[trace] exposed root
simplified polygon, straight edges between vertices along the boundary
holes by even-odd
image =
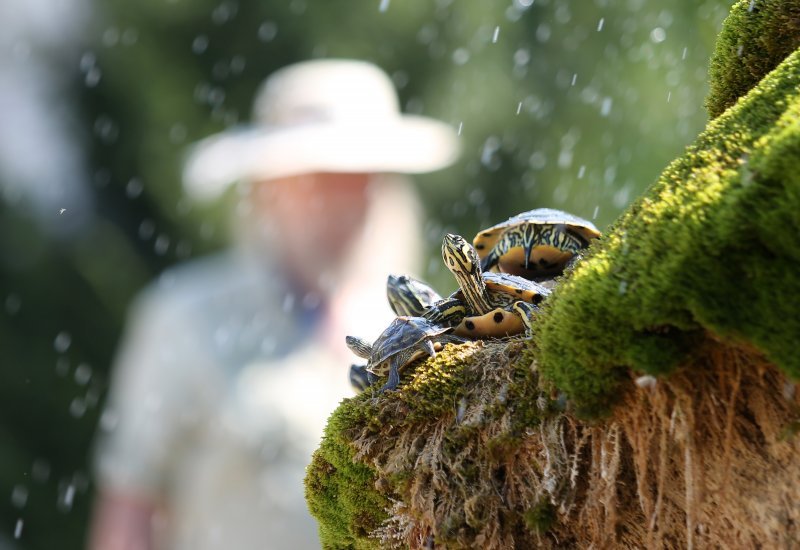
[[[373,534],[384,547],[513,548],[546,547],[611,548],[643,547],[652,548],[740,548],[760,544],[771,547],[789,546],[798,539],[800,520],[800,445],[797,437],[787,437],[787,427],[795,426],[800,412],[796,391],[786,391],[787,379],[752,350],[726,347],[711,340],[693,362],[671,377],[639,388],[634,384],[613,417],[592,427],[558,411],[544,393],[517,394],[522,388],[535,389],[536,373],[531,371],[529,380],[520,380],[519,359],[520,343],[482,343],[468,349],[480,383],[468,387],[462,399],[445,415],[399,429],[392,426],[378,434],[368,426],[353,438],[360,460],[367,462],[393,487],[394,501],[389,520]],[[392,414],[403,415],[401,400],[386,406],[398,408]],[[537,415],[521,410],[525,402]]]

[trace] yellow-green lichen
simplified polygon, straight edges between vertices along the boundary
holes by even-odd
[[[718,38],[710,66],[710,91],[706,101],[707,108],[712,118],[718,116],[752,88],[800,45],[800,3],[790,0],[740,0],[733,6]]]
[[[755,346],[792,377],[800,376],[800,356],[795,349],[800,327],[800,218],[800,53],[794,52],[731,110],[711,122],[685,154],[668,166],[657,183],[623,215],[551,297],[537,327],[538,358],[542,374],[573,399],[579,411],[591,415],[607,410],[620,388],[619,382],[628,368],[651,374],[669,372],[705,332]]]

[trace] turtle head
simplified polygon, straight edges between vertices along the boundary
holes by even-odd
[[[460,288],[464,295],[469,306],[479,314],[485,314],[492,308],[486,290],[478,255],[474,247],[459,235],[448,234],[443,238],[442,254],[445,264],[457,280]]]
[[[442,247],[442,254],[445,264],[457,279],[463,276],[469,277],[480,276],[480,260],[474,247],[459,235],[451,234],[446,234],[443,240]]]
[[[372,354],[373,349],[371,344],[364,340],[364,339],[353,336],[346,336],[346,343],[349,349],[358,356],[365,359],[369,359]]]

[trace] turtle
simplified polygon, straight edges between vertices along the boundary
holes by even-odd
[[[452,295],[447,298],[443,298],[425,283],[407,275],[389,275],[387,282],[387,297],[391,307],[396,315],[418,316],[423,317],[436,324],[447,326],[456,326],[463,318],[467,312],[466,306],[458,293]]]
[[[467,313],[454,330],[454,334],[461,336],[482,337],[493,337],[508,336],[530,331],[530,323],[538,310],[537,305],[550,294],[550,290],[533,281],[510,274],[483,272],[477,252],[461,235],[448,234],[443,238],[442,253],[446,265],[458,282],[459,290],[450,297],[454,299],[460,299],[465,305]],[[530,307],[515,307],[519,303],[530,304]]]
[[[481,266],[484,271],[494,270],[523,276],[532,280],[548,279],[561,274],[569,262],[574,259],[579,251],[588,246],[591,239],[600,237],[601,233],[590,221],[556,209],[540,208],[521,213],[503,222],[481,231],[474,237],[473,244],[481,259]]]
[[[434,304],[443,299],[435,290],[425,283],[407,275],[395,275],[389,274],[387,281],[387,296],[390,306],[397,316],[421,316]]]
[[[346,344],[357,356],[367,359],[366,371],[376,376],[388,375],[388,382],[380,389],[380,394],[386,390],[395,390],[399,382],[399,371],[414,361],[427,355],[433,357],[441,350],[446,343],[462,343],[466,340],[450,334],[454,328],[436,324],[422,317],[397,316],[372,345],[355,336],[346,336]]]
[[[366,365],[358,365],[354,364],[350,366],[349,375],[349,380],[351,385],[356,392],[360,393],[364,391],[373,384],[378,379],[366,370]]]

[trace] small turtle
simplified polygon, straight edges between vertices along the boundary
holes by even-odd
[[[427,284],[407,275],[389,275],[387,281],[387,296],[390,306],[397,316],[421,316],[434,304],[442,300],[441,296]]]
[[[533,280],[552,277],[561,274],[568,263],[582,249],[588,246],[591,239],[600,237],[601,233],[591,222],[560,210],[541,208],[524,212],[478,233],[474,239],[473,244],[481,259],[481,266],[484,271],[496,269],[502,272],[520,275]]]
[[[474,248],[462,236],[449,234],[443,239],[442,254],[446,265],[458,282],[460,288],[452,297],[464,301],[468,313],[453,331],[456,335],[476,337],[497,337],[530,332],[530,323],[537,310],[536,305],[550,294],[550,290],[532,281],[513,275],[482,272],[478,255]],[[531,305],[517,307],[519,303]]]
[[[444,299],[428,285],[412,277],[404,275],[399,276],[389,275],[387,282],[387,294],[388,300],[395,314],[399,315],[424,317],[429,321],[439,325],[448,326],[458,325],[468,311],[460,295],[453,295]]]
[[[370,344],[363,339],[352,336],[346,336],[347,346],[358,356],[369,360],[365,370],[377,376],[389,375],[387,383],[379,391],[395,390],[399,382],[399,371],[417,359],[426,356],[435,357],[436,353],[442,349],[445,343],[463,343],[463,339],[447,333],[453,331],[452,327],[441,326],[421,317],[398,316],[374,343]]]

